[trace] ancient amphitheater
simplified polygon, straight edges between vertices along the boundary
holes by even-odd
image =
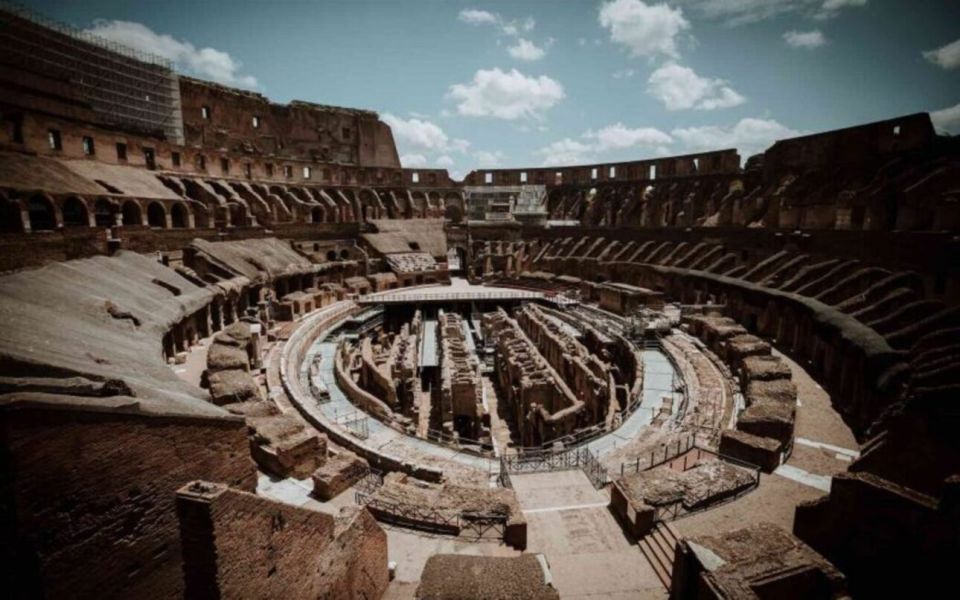
[[[5,60],[0,61],[0,476],[4,590],[15,598],[764,598],[920,597],[949,595],[960,546],[960,411],[960,252],[960,143],[936,134],[926,113],[778,141],[749,160],[733,150],[588,166],[473,171],[460,183],[441,170],[401,168],[390,128],[373,112],[298,102],[279,105],[260,95],[174,74],[169,64],[41,23],[24,13],[2,12]],[[134,107],[116,99],[146,86],[151,93]]]

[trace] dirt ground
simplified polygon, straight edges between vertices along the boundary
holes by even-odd
[[[611,598],[616,599],[663,599],[667,597],[666,591],[636,545],[631,544],[607,507],[608,495],[594,489],[581,470],[513,476],[512,481],[528,522],[528,552],[542,552],[549,563],[554,585],[563,599]]]

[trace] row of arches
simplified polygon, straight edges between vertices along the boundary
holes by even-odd
[[[195,214],[182,202],[165,203],[158,201],[146,202],[145,211],[142,201],[131,199],[121,201],[102,197],[90,200],[77,196],[57,198],[41,192],[25,198],[11,198],[0,194],[0,233],[16,233],[46,231],[53,231],[64,228],[131,226],[148,226],[154,228],[192,228],[195,222]]]
[[[164,229],[181,229],[198,227],[270,225],[280,223],[332,223],[389,218],[444,218],[459,223],[465,216],[464,198],[458,191],[449,193],[397,190],[376,191],[367,187],[356,190],[323,190],[310,188],[274,186],[258,195],[253,186],[239,192],[218,186],[199,189],[196,181],[181,180],[178,185],[166,180],[167,187],[184,196],[184,200],[149,200],[102,197],[91,198],[77,195],[55,196],[42,192],[19,196],[7,196],[0,192],[0,233],[55,231],[61,228],[139,226]]]

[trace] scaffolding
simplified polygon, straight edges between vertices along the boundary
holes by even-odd
[[[69,82],[104,124],[150,134],[161,134],[172,143],[183,144],[183,131],[178,80],[170,61],[162,57],[138,51],[40,15],[17,3],[0,0],[0,45],[4,50],[4,62],[53,79]]]

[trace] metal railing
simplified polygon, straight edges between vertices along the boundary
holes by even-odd
[[[369,436],[369,427],[367,414],[358,410],[354,410],[349,413],[342,415],[335,414],[334,422],[338,425],[345,428],[353,434],[362,439],[367,439]]]
[[[537,450],[518,453],[501,455],[499,482],[504,487],[512,487],[510,475],[526,474],[570,470],[582,470],[597,490],[604,486],[608,480],[607,472],[596,456],[586,447],[580,447],[572,449],[552,450]]]
[[[368,480],[366,487],[356,486],[355,497],[357,504],[365,506],[373,515],[379,521],[418,530],[449,535],[456,535],[470,539],[502,539],[506,533],[508,515],[503,513],[468,511],[444,510],[422,505],[393,501],[377,497],[377,493],[382,484],[382,476],[377,482],[375,474],[373,480]]]
[[[621,463],[620,468],[620,475],[640,472],[649,470],[671,461],[685,453],[696,447],[696,438],[695,434],[689,434],[682,438],[678,438],[675,442],[669,443],[658,449],[651,450],[649,455],[639,456],[634,460]]]
[[[409,302],[437,302],[460,301],[493,300],[511,300],[540,299],[545,295],[541,292],[518,291],[514,292],[455,292],[433,293],[411,293],[395,292],[372,294],[357,299],[358,304]]]
[[[483,456],[487,456],[493,453],[493,444],[489,442],[485,442],[448,433],[434,429],[428,429],[426,437],[424,439],[450,447],[476,453]]]
[[[698,465],[703,455],[709,455],[750,472],[750,479],[746,483],[741,480],[729,480],[717,488],[709,488],[703,495],[690,497],[685,496],[680,500],[655,506],[654,522],[663,522],[678,519],[729,501],[736,499],[757,488],[760,482],[761,468],[757,465],[698,446],[695,444],[677,454],[675,449],[684,447],[670,445],[674,450],[673,454],[642,470],[647,471],[673,461],[678,460],[680,456],[685,456],[681,471],[685,471]],[[692,464],[688,464],[687,457],[692,452],[697,452]],[[621,473],[624,469],[625,462],[621,467]],[[688,440],[694,437],[689,435]]]

